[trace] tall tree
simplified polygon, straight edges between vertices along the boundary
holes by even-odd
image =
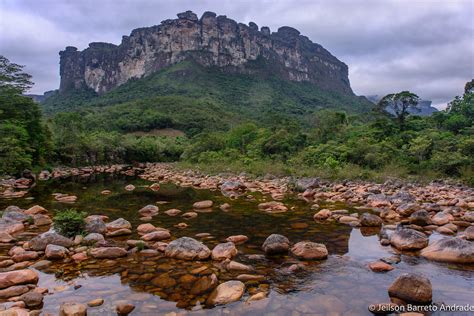
[[[407,117],[409,113],[409,109],[417,108],[416,107],[419,101],[419,97],[415,94],[411,92],[407,91],[402,91],[402,92],[390,94],[387,95],[382,98],[377,105],[377,108],[382,111],[386,111],[387,108],[392,109],[398,122],[400,129],[404,129],[406,117]]]

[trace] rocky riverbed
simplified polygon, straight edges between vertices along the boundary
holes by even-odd
[[[177,170],[170,164],[149,164],[137,167],[121,166],[102,166],[78,169],[59,169],[18,179],[6,179],[1,182],[0,201],[0,299],[0,315],[57,314],[63,315],[126,314],[144,315],[169,314],[240,314],[301,315],[307,314],[370,315],[368,307],[372,304],[380,309],[395,304],[472,304],[474,269],[474,196],[472,188],[438,182],[420,185],[391,181],[381,184],[348,181],[336,183],[311,178],[302,179],[266,177],[255,179],[242,174],[210,176],[194,171]],[[53,217],[56,211],[72,208],[88,213],[84,234],[67,239],[53,230]]]

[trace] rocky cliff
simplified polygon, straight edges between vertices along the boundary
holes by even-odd
[[[268,27],[259,28],[253,21],[246,25],[223,16],[218,16],[211,12],[205,12],[200,19],[191,11],[178,14],[178,19],[162,21],[160,25],[132,30],[131,36],[124,36],[120,45],[105,43],[90,43],[87,49],[79,51],[74,47],[68,47],[60,53],[60,92],[87,87],[101,94],[134,78],[141,78],[169,66],[190,58],[204,66],[217,66],[226,71],[249,73],[256,70],[248,65],[262,57],[277,74],[289,80],[310,82],[321,88],[353,95],[349,82],[347,66],[318,44],[314,43],[295,29],[287,26],[280,27],[277,32],[271,33]]]

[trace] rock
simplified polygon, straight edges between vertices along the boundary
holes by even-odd
[[[314,214],[313,219],[316,220],[325,220],[332,216],[332,212],[328,209],[323,209]]]
[[[238,181],[225,181],[220,187],[220,188],[222,192],[235,191],[244,191],[246,190],[246,186],[242,183]]]
[[[381,261],[377,261],[369,264],[369,268],[373,271],[376,272],[385,272],[390,271],[394,269],[391,265]]]
[[[125,249],[118,247],[99,247],[101,248],[96,248],[92,249],[90,253],[93,258],[100,259],[112,259],[122,257],[127,255],[127,251]]]
[[[239,245],[245,243],[247,240],[248,242],[248,237],[244,235],[232,235],[234,236],[229,236],[226,240],[230,242],[232,242],[237,245]]]
[[[291,249],[292,254],[300,259],[309,260],[318,260],[327,258],[328,254],[328,251],[325,245],[318,243],[307,241],[302,241],[295,244]]]
[[[170,209],[166,211],[165,210],[165,214],[167,214],[169,216],[176,216],[181,213],[181,210],[177,209]]]
[[[171,236],[170,232],[167,230],[159,230],[147,234],[141,237],[144,241],[159,241],[169,239]]]
[[[79,252],[81,253],[77,253],[71,256],[72,259],[76,262],[81,262],[87,260],[88,258],[87,254],[84,252]]]
[[[248,301],[248,302],[261,300],[266,298],[267,296],[267,294],[263,292],[258,292],[260,293],[257,293],[249,297],[247,301]]]
[[[455,219],[454,218],[451,214],[442,212],[440,212],[433,216],[431,220],[432,224],[440,226],[447,224],[451,221]]]
[[[237,276],[237,280],[245,282],[250,281],[260,281],[265,280],[266,277],[263,275],[245,274],[241,274]]]
[[[34,250],[37,251],[42,251],[46,249],[47,245],[51,244],[66,247],[70,247],[74,244],[72,240],[57,233],[51,232],[46,232],[34,238],[29,241],[29,247]]]
[[[429,304],[432,300],[432,286],[430,280],[426,278],[419,275],[408,273],[404,273],[395,279],[395,280],[388,289],[388,293],[390,297],[394,297],[402,300],[409,303],[422,304]]]
[[[446,237],[434,242],[420,252],[422,256],[430,260],[436,261],[456,263],[470,264],[474,263],[474,243],[460,238]]]
[[[65,302],[60,305],[59,316],[86,316],[87,314],[87,307],[86,305],[74,302]]]
[[[464,230],[464,235],[467,240],[469,240],[474,241],[474,226],[470,226]]]
[[[422,226],[426,226],[431,224],[431,220],[430,216],[428,212],[424,210],[419,210],[410,215],[409,220],[411,224]]]
[[[417,211],[421,208],[420,207],[418,204],[414,203],[404,203],[397,207],[396,212],[402,216],[409,216],[416,211]]]
[[[126,186],[125,187],[126,192],[127,191],[131,191],[135,190],[135,186],[130,184]]]
[[[47,259],[64,259],[67,255],[69,251],[64,247],[56,245],[50,244],[46,247],[45,254]]]
[[[285,212],[289,209],[281,202],[273,201],[270,202],[260,203],[258,206],[259,209],[266,212],[271,213],[280,213]]]
[[[90,233],[84,237],[83,242],[88,245],[94,245],[98,244],[106,242],[105,241],[105,239],[103,235],[98,233]]]
[[[45,214],[48,214],[48,211],[44,208],[38,205],[36,205],[24,211],[23,213],[27,215]]]
[[[211,254],[210,249],[202,243],[192,238],[186,237],[181,237],[169,243],[165,251],[166,256],[178,259],[187,260],[200,260],[207,259]]]
[[[0,231],[0,243],[9,243],[15,241],[15,240],[9,233],[2,231]]]
[[[25,284],[36,284],[39,278],[38,273],[32,270],[26,269],[24,270],[18,270],[7,272],[0,273],[0,289],[3,289],[12,286],[20,285]]]
[[[52,264],[52,262],[48,260],[40,260],[33,264],[31,267],[36,269],[39,270],[47,268]]]
[[[193,204],[193,208],[196,209],[207,209],[212,207],[213,205],[213,201],[209,200],[207,200],[203,201],[196,202]]]
[[[160,184],[158,183],[154,183],[148,187],[153,191],[155,191],[155,192],[160,190]]]
[[[113,232],[121,230],[131,230],[132,226],[128,221],[122,218],[119,218],[114,221],[110,222],[111,223],[106,224],[107,230],[109,232]]]
[[[284,236],[277,234],[273,234],[269,236],[268,236],[262,246],[262,250],[267,254],[269,255],[276,254],[282,254],[287,253],[288,249],[289,249],[290,243],[288,239]]]
[[[240,281],[227,281],[216,287],[207,300],[207,304],[212,305],[219,305],[231,303],[240,300],[240,299],[244,293],[245,289],[245,285]]]
[[[167,273],[164,273],[154,278],[151,282],[154,286],[156,286],[160,288],[171,288],[175,286],[176,284],[176,280],[170,277]]]
[[[219,206],[219,207],[222,211],[226,212],[231,210],[231,205],[228,203],[224,203]]]
[[[210,274],[212,275],[203,276],[198,279],[193,285],[190,291],[191,294],[196,295],[201,295],[213,289],[217,286],[218,282],[217,276],[214,274]]]
[[[153,205],[148,205],[137,211],[143,216],[149,216],[151,217],[157,215],[159,211],[159,209],[157,206]]]
[[[378,216],[373,214],[367,213],[363,213],[361,217],[360,218],[360,222],[361,226],[366,227],[378,227],[382,226],[383,222],[381,218]]]
[[[188,227],[188,224],[187,224],[183,222],[181,223],[179,223],[173,226],[176,227],[180,229],[184,229]]]
[[[90,233],[105,234],[107,231],[107,227],[105,223],[102,218],[96,217],[95,217],[88,220],[86,218],[85,232]]]
[[[39,293],[31,291],[20,296],[20,300],[23,301],[28,308],[36,307],[42,305],[43,301],[43,295],[42,295]]]
[[[3,212],[2,219],[8,222],[23,222],[27,221],[29,216],[18,210],[17,210],[8,209]]]
[[[359,224],[359,222],[358,218],[351,216],[342,216],[338,218],[338,222],[344,224],[348,224],[355,223]]]
[[[237,255],[238,251],[235,246],[233,242],[226,242],[228,243],[223,243],[216,245],[212,251],[211,255],[213,260],[216,260],[221,261],[226,259],[230,259]]]
[[[251,266],[247,265],[234,261],[230,261],[226,262],[225,260],[224,265],[226,270],[231,271],[250,272],[251,272],[254,270]]]
[[[455,232],[448,228],[443,226],[439,227],[436,230],[438,233],[446,235],[454,235],[455,233]]]
[[[95,307],[100,306],[104,303],[104,299],[100,298],[99,298],[92,300],[87,303],[88,306],[91,307]]]
[[[468,211],[463,215],[462,220],[473,223],[474,221],[474,211]]]
[[[153,225],[149,223],[144,223],[146,224],[140,224],[137,228],[137,233],[140,235],[144,235],[152,232],[157,231],[157,228]]]
[[[194,212],[187,212],[182,215],[182,217],[186,218],[184,219],[189,219],[194,218],[198,216],[198,213]]]
[[[116,311],[118,315],[124,316],[130,314],[135,308],[136,307],[132,304],[126,301],[117,301],[116,304]]]
[[[403,228],[395,231],[392,235],[390,239],[391,245],[400,250],[418,250],[424,248],[428,245],[428,239],[426,235],[418,231],[411,229],[407,228]]]
[[[12,259],[12,260],[16,262],[31,261],[36,259],[40,256],[39,255],[37,252],[33,251],[26,251],[22,252],[13,256]]]
[[[45,226],[50,225],[52,224],[52,220],[49,216],[42,214],[37,214],[33,216],[34,225],[39,226]]]
[[[31,290],[30,289],[27,285],[14,285],[16,286],[11,286],[7,288],[0,290],[0,299],[7,299],[13,297],[21,296],[22,294],[26,293]]]
[[[112,193],[110,190],[102,190],[100,193],[103,195],[108,195]]]

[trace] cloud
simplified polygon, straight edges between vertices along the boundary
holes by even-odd
[[[349,66],[351,84],[355,92],[360,95],[388,93],[408,89],[433,102],[442,105],[461,93],[465,82],[474,77],[474,26],[472,20],[474,13],[474,3],[470,0],[415,0],[341,0],[327,1],[301,0],[297,2],[288,0],[193,1],[189,0],[164,1],[128,0],[76,1],[68,0],[3,0],[0,4],[0,52],[15,62],[25,64],[36,82],[32,92],[37,93],[57,88],[59,84],[59,64],[58,51],[69,45],[84,49],[89,42],[100,41],[119,43],[123,35],[128,35],[134,28],[159,24],[163,20],[175,17],[176,13],[190,9],[200,15],[205,11],[211,11],[228,16],[239,22],[255,22],[260,26],[267,25],[274,31],[280,26],[287,25],[298,29],[313,41],[321,44]]]

